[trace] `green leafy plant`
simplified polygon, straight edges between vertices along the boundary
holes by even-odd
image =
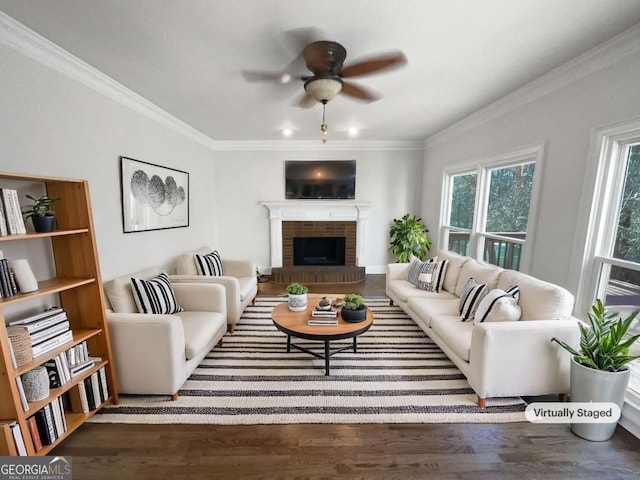
[[[60,198],[54,198],[52,199],[45,195],[44,195],[37,199],[27,194],[26,197],[34,202],[32,205],[22,207],[23,215],[27,218],[37,216],[53,216],[54,212],[50,210],[50,206],[55,202],[60,200]]]
[[[346,294],[344,297],[344,303],[343,308],[350,310],[356,310],[362,305],[364,305],[364,300],[362,296],[355,294]]]
[[[401,219],[394,219],[390,229],[390,244],[389,251],[395,256],[398,263],[408,263],[412,254],[422,260],[426,257],[426,253],[430,250],[431,244],[430,240],[427,234],[428,231],[422,220],[414,215],[405,214]]]
[[[287,293],[293,295],[297,295],[304,294],[308,293],[308,288],[305,286],[297,282],[292,282],[294,283],[289,284],[286,288]]]
[[[616,372],[622,370],[626,364],[640,357],[629,355],[629,348],[640,338],[640,334],[631,336],[626,336],[627,331],[640,311],[634,312],[625,319],[619,318],[615,312],[606,311],[600,299],[592,306],[592,310],[589,314],[589,325],[578,324],[581,332],[580,345],[580,352],[574,349],[566,343],[554,337],[550,340],[557,343],[574,356],[576,362],[584,366],[603,371]]]

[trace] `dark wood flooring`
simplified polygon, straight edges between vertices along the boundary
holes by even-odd
[[[612,440],[604,442],[590,442],[573,435],[567,425],[516,424],[424,425],[367,424],[361,425],[269,425],[247,426],[181,425],[118,425],[84,424],[52,452],[56,455],[73,456],[73,479],[134,479],[293,478],[439,479],[458,480],[510,479],[519,480],[546,479],[640,479],[640,441],[619,426]],[[368,275],[364,283],[344,285],[310,285],[312,293],[359,293],[363,295],[384,295],[384,275]],[[266,282],[262,294],[282,294],[286,285]]]

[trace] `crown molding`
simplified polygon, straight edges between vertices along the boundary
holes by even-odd
[[[348,140],[330,140],[326,144],[322,144],[320,140],[266,140],[262,141],[258,140],[252,140],[250,141],[215,141],[212,148],[217,151],[303,151],[310,150],[314,151],[323,150],[335,151],[352,150],[360,151],[369,150],[379,151],[382,150],[391,150],[395,151],[406,150],[417,150],[422,151],[424,146],[422,141]]]
[[[423,144],[425,149],[432,147],[497,118],[513,110],[551,93],[571,83],[608,67],[627,56],[640,52],[640,24],[626,30],[607,41],[562,65],[531,82],[431,136],[426,139]]]
[[[159,107],[116,81],[25,26],[6,14],[0,11],[0,43],[60,73],[161,124],[211,149],[214,140]]]

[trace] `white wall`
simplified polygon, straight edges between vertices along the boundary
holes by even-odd
[[[383,273],[386,264],[393,259],[388,253],[388,231],[393,218],[419,212],[422,169],[422,150],[332,150],[328,143],[314,151],[305,150],[301,151],[215,151],[216,178],[215,187],[216,202],[219,206],[218,216],[220,228],[218,248],[224,256],[235,258],[252,258],[261,268],[270,267],[269,220],[268,209],[260,203],[266,201],[283,201],[285,188],[284,169],[284,160],[341,159],[356,159],[356,201],[372,203],[368,226],[367,273]]]
[[[546,161],[532,262],[531,273],[535,276],[567,287],[575,294],[576,285],[570,284],[574,243],[584,232],[576,232],[591,133],[593,129],[640,115],[640,90],[638,82],[640,75],[640,54],[629,54],[600,70],[596,68],[600,62],[592,61],[593,72],[530,102],[517,107],[497,118],[487,121],[454,136],[449,136],[434,144],[428,142],[425,157],[422,213],[428,224],[436,226],[439,221],[443,169],[477,159],[483,159],[536,143],[546,142]]]
[[[213,153],[205,146],[99,93],[0,44],[0,171],[86,179],[89,181],[102,275],[106,279],[152,265],[172,268],[175,256],[184,250],[215,241],[215,198],[211,193],[211,180],[214,176]],[[120,155],[190,172],[190,227],[123,234],[121,214],[119,159]]]

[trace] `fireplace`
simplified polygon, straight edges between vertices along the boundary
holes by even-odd
[[[293,260],[294,266],[307,265],[345,265],[345,237],[293,237]]]

